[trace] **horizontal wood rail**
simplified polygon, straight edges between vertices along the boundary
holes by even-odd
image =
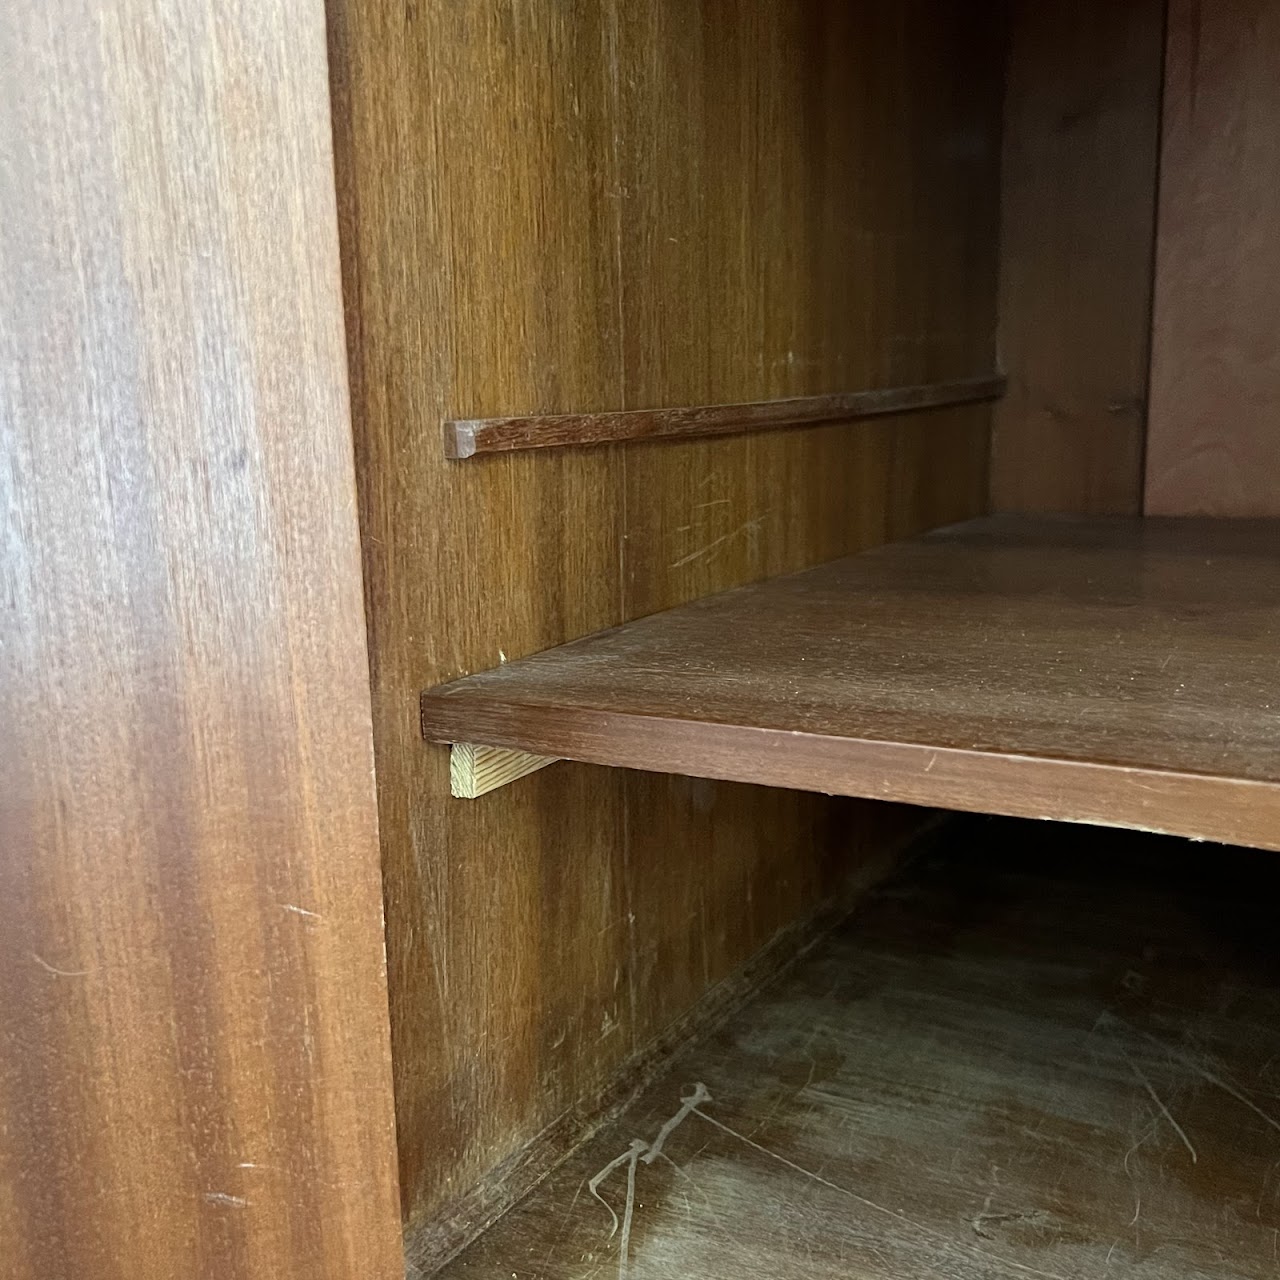
[[[746,403],[558,415],[538,415],[445,421],[444,450],[448,458],[463,459],[486,453],[664,438],[687,438],[810,425],[983,402],[1000,398],[1005,393],[1006,378],[998,373],[980,377],[939,383]]]

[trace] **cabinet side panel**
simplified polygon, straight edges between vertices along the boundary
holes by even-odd
[[[14,0],[0,21],[0,615],[0,1271],[13,1280],[341,1280],[402,1274],[368,683],[344,347],[322,7],[308,0],[47,3]]]

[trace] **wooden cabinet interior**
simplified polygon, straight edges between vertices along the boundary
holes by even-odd
[[[1135,826],[1280,848],[1270,671],[1276,640],[1277,526],[1136,523],[1055,525],[1007,522],[972,526],[686,606],[683,595],[652,600],[677,608],[429,692],[422,703],[426,734],[584,761],[934,805]],[[997,509],[1134,516],[1159,507],[1152,477],[1196,394],[1158,398],[1148,426],[1148,365],[1186,372],[1220,357],[1212,332],[1177,328],[1231,301],[1229,291],[1204,309],[1170,283],[1150,329],[1156,233],[1173,271],[1198,272],[1207,289],[1241,269],[1244,234],[1178,241],[1188,208],[1228,226],[1203,199],[1188,207],[1178,194],[1196,170],[1171,152],[1188,146],[1169,114],[1186,111],[1186,16],[1176,4],[1169,26],[1170,90],[1161,103],[1166,13],[1155,3],[1010,6],[1004,99],[999,324],[1010,393],[994,410],[990,499]],[[1273,407],[1255,343],[1246,342],[1222,401],[1251,397],[1238,437],[1257,440],[1259,413]],[[1217,100],[1263,94],[1244,66],[1217,59]],[[1258,196],[1241,182],[1219,184],[1239,225],[1257,226]],[[1231,457],[1238,429],[1219,411],[1199,429],[1222,443],[1197,457]],[[1196,502],[1165,510],[1225,510],[1193,476],[1184,482]],[[1164,112],[1166,174],[1157,226],[1157,145]],[[1254,451],[1253,492],[1265,494],[1269,460]],[[1254,306],[1237,323],[1264,335],[1263,310]],[[1251,118],[1239,107],[1232,117],[1243,137]],[[502,429],[528,440],[529,420]],[[1275,514],[1257,501],[1237,514]]]
[[[1280,849],[1274,680],[1280,564],[1275,199],[1280,0],[1056,0],[960,5],[941,0],[264,0],[253,12],[204,0],[111,0],[51,22],[36,3],[4,10],[0,350],[0,946],[0,1266],[20,1280],[392,1276],[400,1271],[396,1185],[412,1271],[429,1272],[548,1174],[675,1051],[806,948],[941,815],[964,809],[1133,826]],[[1147,1059],[1129,1054],[1146,1080],[1139,1138],[1174,1114]],[[1227,1027],[1215,1074],[1256,1067]],[[1114,1104],[1114,1078],[1074,1096]],[[1253,1171],[1275,1122],[1240,1158]],[[943,945],[924,923],[902,945]],[[971,1235],[998,1229],[979,1201]]]
[[[817,909],[855,869],[920,821],[905,809],[882,831],[868,798],[1106,823],[1280,847],[1268,667],[1275,631],[1275,525],[964,523],[993,510],[1139,518],[1146,508],[1149,379],[1155,238],[1174,216],[1157,195],[1166,17],[1161,0],[972,8],[735,3],[731,13],[652,0],[639,6],[494,11],[477,24],[432,7],[390,39],[390,10],[336,4],[333,51],[380,781],[403,1184],[416,1257],[427,1266],[538,1178],[630,1061],[783,927]],[[1009,378],[999,404],[767,430],[778,400],[820,405],[857,388],[944,386],[996,367]],[[481,784],[526,775],[467,804],[449,799],[444,746],[424,745],[406,707],[423,689],[427,736],[468,745]],[[957,521],[957,529],[845,562],[841,558]],[[751,436],[680,439],[705,424]]]

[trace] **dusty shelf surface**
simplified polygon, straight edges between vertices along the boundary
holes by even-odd
[[[447,1280],[497,1276],[531,1280],[738,1280],[746,1275],[792,1280],[1071,1280],[1112,1275],[1138,1280],[1251,1280],[1276,1276],[1280,1249],[1280,1028],[1273,916],[1280,866],[1265,852],[1224,849],[1211,865],[1194,845],[1165,838],[995,819],[967,819],[949,844],[899,875],[783,979],[691,1051],[440,1274]]]
[[[425,692],[423,731],[433,741],[476,743],[595,763],[994,813],[1115,825],[1280,849],[1280,521],[991,517],[678,607]]]

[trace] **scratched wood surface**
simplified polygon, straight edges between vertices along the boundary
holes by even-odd
[[[401,1163],[406,1212],[429,1220],[471,1190],[767,941],[839,885],[874,828],[868,815],[817,796],[557,765],[469,804],[448,798],[448,750],[423,744],[417,718],[421,689],[714,590],[798,568],[983,509],[989,407],[715,440],[673,441],[444,460],[438,437],[443,419],[743,402],[960,379],[993,368],[1000,48],[987,19],[942,0],[873,3],[677,0],[453,3],[449,0],[334,0],[329,10],[383,839]]]
[[[1198,0],[1170,0],[1156,271],[1150,441],[1146,473],[1146,510],[1162,515],[1207,514],[1232,517],[1280,515],[1280,453],[1276,414],[1280,405],[1280,364],[1275,337],[1280,327],[1280,204],[1275,197],[1280,185],[1280,75],[1280,6],[1272,0],[1238,0],[1208,4]]]
[[[1015,0],[1010,5],[1003,150],[1000,292],[1000,353],[1009,381],[1008,394],[994,414],[990,495],[996,511],[1051,511],[1096,514],[1138,514],[1142,508],[1143,475],[1165,0]]]
[[[1280,1225],[1277,980],[1272,913],[1280,871],[1268,855],[1219,847],[1208,860],[1202,847],[1163,838],[990,820],[967,823],[939,852],[890,883],[832,939],[713,1038],[674,1061],[669,1072],[492,1230],[441,1272],[443,1280],[499,1275],[517,1280],[807,1278],[811,1280],[1064,1280],[1112,1274],[1143,1280],[1256,1280],[1275,1275]]]
[[[388,1280],[402,1274],[368,684],[335,215],[323,5],[317,0],[110,0],[89,5],[20,0],[0,6],[0,595],[0,1273],[8,1280]]]

